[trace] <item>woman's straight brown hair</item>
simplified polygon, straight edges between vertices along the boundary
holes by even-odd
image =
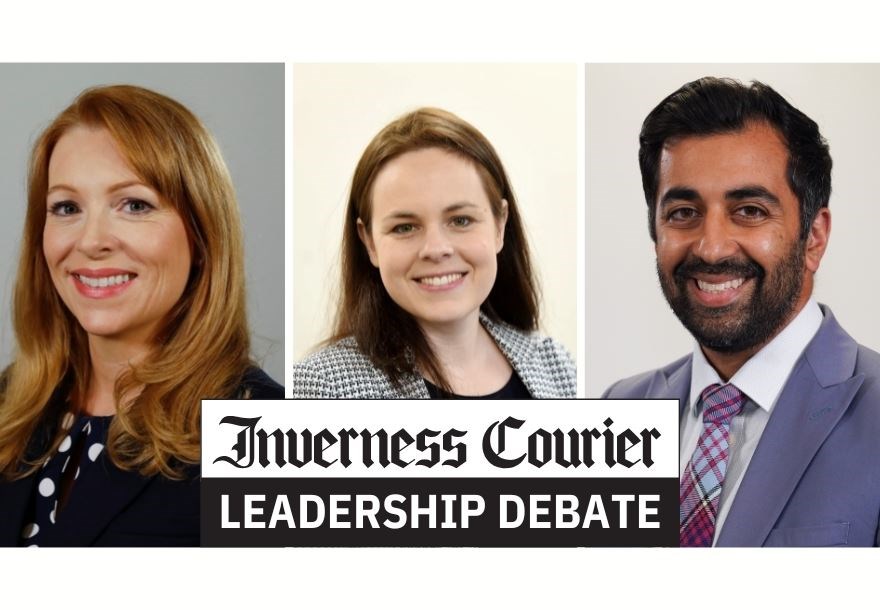
[[[490,142],[476,128],[452,113],[434,108],[421,108],[397,119],[380,131],[367,146],[355,170],[346,212],[342,245],[340,294],[333,336],[328,343],[352,335],[360,348],[396,385],[403,375],[421,370],[445,392],[451,393],[450,386],[440,364],[415,319],[392,300],[383,286],[379,272],[371,263],[367,252],[358,235],[358,218],[370,231],[372,216],[372,188],[379,171],[390,161],[405,153],[426,148],[439,148],[457,155],[473,164],[479,174],[496,220],[502,219],[507,201],[507,219],[502,250],[497,254],[497,277],[482,310],[492,320],[505,322],[522,330],[535,330],[539,323],[538,291],[533,278],[528,246],[514,194],[500,159]]]

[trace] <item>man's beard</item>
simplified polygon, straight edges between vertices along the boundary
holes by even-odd
[[[747,257],[710,264],[698,258],[690,256],[675,268],[671,277],[663,273],[658,262],[657,271],[663,292],[673,311],[682,323],[703,347],[724,353],[737,353],[764,344],[777,334],[786,323],[794,309],[801,291],[805,266],[804,253],[805,243],[796,239],[788,254],[769,272],[752,259]],[[735,302],[721,307],[709,307],[693,301],[687,286],[695,273],[714,274],[741,277],[755,281],[749,300],[739,299]]]

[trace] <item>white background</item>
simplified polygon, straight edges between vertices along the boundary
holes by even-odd
[[[876,14],[863,3],[850,0],[793,3],[750,0],[715,5],[701,1],[575,3],[559,0],[491,2],[448,0],[444,3],[327,1],[297,5],[266,0],[204,3],[157,0],[145,4],[81,0],[77,2],[14,3],[4,7],[0,30],[0,60],[5,61],[383,61],[679,61],[880,61]],[[447,608],[680,607],[700,605],[695,592],[682,587],[682,582],[701,582],[708,563],[709,579],[728,574],[710,604],[717,609],[756,607],[860,607],[875,600],[880,557],[876,550],[716,549],[704,552],[675,549],[341,549],[40,550],[0,549],[4,607],[30,605],[86,608],[114,604],[127,607],[271,608],[326,607]],[[846,275],[859,283],[876,259]],[[100,590],[100,601],[81,593],[89,582]],[[874,170],[863,179],[875,180]]]

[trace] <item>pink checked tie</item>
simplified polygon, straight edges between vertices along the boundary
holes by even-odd
[[[712,545],[721,491],[729,458],[729,432],[731,419],[741,412],[745,401],[745,395],[732,384],[722,385],[714,384],[704,389],[699,401],[703,404],[703,429],[694,452],[683,474],[680,484],[680,547],[708,547]]]

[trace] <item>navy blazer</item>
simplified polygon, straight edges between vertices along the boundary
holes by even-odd
[[[200,465],[190,465],[185,468],[183,480],[172,480],[160,475],[145,477],[137,473],[119,469],[108,459],[106,451],[102,451],[88,476],[77,483],[58,521],[65,527],[54,526],[46,531],[41,542],[45,546],[198,546],[200,541]],[[0,482],[0,546],[18,546],[27,508],[39,477],[38,472],[23,479]],[[251,369],[247,373],[236,395],[257,399],[279,399],[284,397],[284,389],[260,369]]]
[[[838,324],[828,308],[823,306],[823,323],[796,363],[779,397],[747,469],[715,545],[719,546],[877,546],[880,523],[880,354],[857,344]],[[686,407],[690,392],[691,359],[690,355],[657,370],[617,382],[604,395],[610,398],[673,398],[681,400],[681,409]]]

